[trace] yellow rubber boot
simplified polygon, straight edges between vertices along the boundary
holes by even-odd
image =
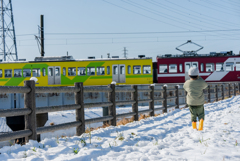
[[[199,129],[197,130],[202,131],[203,129],[203,124],[204,120],[202,118],[199,122]]]
[[[197,129],[196,122],[192,122],[192,125],[193,129]]]

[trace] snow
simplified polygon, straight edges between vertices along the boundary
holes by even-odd
[[[63,161],[67,160],[76,161],[109,161],[114,160],[118,161],[122,160],[141,161],[155,160],[198,161],[206,160],[211,161],[229,160],[234,161],[240,160],[240,128],[240,103],[240,96],[236,96],[225,100],[213,103],[205,104],[205,112],[204,131],[192,130],[189,109],[178,110],[157,116],[148,118],[143,120],[115,127],[110,127],[93,131],[90,133],[86,133],[81,136],[65,137],[59,137],[45,138],[39,143],[35,141],[31,141],[25,145],[21,146],[20,145],[6,146],[0,149],[0,160],[6,160],[37,161],[46,160]],[[100,116],[99,109],[93,109],[93,112]],[[58,118],[55,123],[60,123]],[[64,114],[70,113],[70,110]],[[60,113],[60,115],[65,113]]]

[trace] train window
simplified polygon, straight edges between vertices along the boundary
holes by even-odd
[[[192,63],[192,67],[194,67],[198,68],[198,63],[194,62]]]
[[[68,76],[76,76],[76,68],[74,67],[69,67],[68,70]]]
[[[110,72],[110,66],[107,66],[107,73],[109,76]]]
[[[151,66],[149,65],[144,65],[143,68],[143,74],[151,74]]]
[[[167,69],[167,65],[160,65],[159,68],[159,72],[162,73],[167,73],[168,72]]]
[[[177,71],[177,65],[175,64],[170,64],[169,67],[169,73],[176,73]]]
[[[187,62],[186,64],[185,62],[185,72],[188,72],[191,66],[191,63]]]
[[[0,69],[0,77],[2,77],[2,69]]]
[[[66,69],[67,68],[63,67],[63,76],[67,75],[66,74]]]
[[[78,76],[82,76],[86,75],[86,71],[85,67],[78,67]]]
[[[60,76],[60,67],[55,67],[55,76]]]
[[[6,69],[5,72],[5,77],[7,78],[11,78],[12,76],[12,70],[10,69]]]
[[[45,76],[46,74],[46,69],[44,67],[42,70],[42,75]]]
[[[114,75],[118,74],[118,66],[113,66],[113,73]]]
[[[97,75],[105,75],[105,68],[103,67],[97,67]]]
[[[87,70],[87,75],[95,75],[95,67],[88,67]]]
[[[125,74],[125,66],[120,66],[120,74]]]
[[[205,64],[201,63],[200,68],[201,72],[205,71],[204,70],[204,65]]]
[[[31,69],[23,69],[23,77],[31,77]]]
[[[22,70],[20,69],[14,69],[14,77],[22,77]]]
[[[214,63],[206,63],[206,72],[210,72],[214,71]]]
[[[236,62],[236,71],[240,71],[240,62]]]
[[[128,69],[128,74],[131,74],[131,66],[129,64]]]
[[[216,63],[216,71],[224,71],[223,66],[225,64],[221,63]]]
[[[183,71],[182,66],[182,64],[179,64],[179,72],[182,72]]]
[[[40,77],[40,69],[32,69],[32,76],[35,77]]]
[[[227,62],[226,65],[226,71],[234,71],[234,63],[232,62]]]
[[[140,65],[138,66],[133,66],[133,74],[141,74],[141,66]]]
[[[48,76],[53,76],[53,68],[49,68],[48,71]]]

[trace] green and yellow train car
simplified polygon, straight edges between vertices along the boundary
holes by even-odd
[[[149,84],[153,83],[152,66],[152,58],[117,58],[97,59],[75,60],[70,56],[65,56],[61,57],[39,57],[35,58],[35,61],[15,62],[0,62],[0,86],[23,86],[25,80],[30,80],[31,77],[36,77],[38,80],[35,86],[73,86],[75,82],[83,82],[84,86],[97,85],[105,85],[109,84],[114,81],[118,84]]]

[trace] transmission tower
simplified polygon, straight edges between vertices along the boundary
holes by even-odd
[[[11,0],[1,0],[1,4],[0,13],[1,14],[0,19],[0,55],[4,56],[3,57],[3,61],[18,61],[17,48],[16,44],[16,40],[14,24],[12,8],[12,4]]]

